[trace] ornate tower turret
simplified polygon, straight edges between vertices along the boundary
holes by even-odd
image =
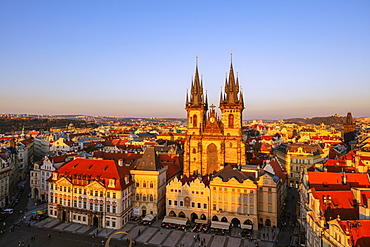
[[[235,81],[235,79],[232,62],[231,62],[229,74],[229,78],[225,81],[225,92],[223,96],[221,91],[220,102],[220,109],[222,113],[222,121],[224,125],[224,134],[226,135],[228,134],[232,136],[241,136],[242,118],[242,113],[244,106],[243,96],[239,89],[239,83],[238,76]]]
[[[187,120],[188,124],[186,141],[184,147],[185,151],[184,160],[184,174],[189,176],[194,173],[201,173],[202,147],[201,143],[202,139],[202,135],[205,125],[206,119],[206,115],[208,108],[208,104],[207,95],[204,100],[203,86],[203,82],[199,79],[198,64],[198,56],[197,58],[195,74],[191,84],[190,100],[188,94],[187,96],[186,105],[185,109],[187,110]]]
[[[198,64],[197,62],[196,67],[195,75],[192,81],[191,85],[190,100],[188,94],[187,95],[186,105],[185,109],[187,110],[188,128],[188,135],[200,135],[203,130],[208,106],[206,100],[204,100],[203,87],[203,82],[199,79]]]
[[[242,112],[244,108],[243,94],[240,91],[239,81],[238,76],[235,80],[235,77],[232,62],[231,60],[229,75],[226,79],[225,86],[225,91],[223,95],[221,91],[220,102],[220,108],[222,115],[223,130],[223,134],[225,139],[224,146],[224,153],[223,162],[228,163],[240,165],[241,164],[245,164],[246,160],[245,155],[245,148],[244,144],[242,140]]]

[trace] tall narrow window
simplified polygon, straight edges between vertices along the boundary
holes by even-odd
[[[230,114],[229,117],[229,128],[233,128],[234,126],[234,118],[233,114]]]
[[[197,127],[197,115],[194,115],[193,118],[193,127]]]

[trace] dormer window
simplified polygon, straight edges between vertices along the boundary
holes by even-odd
[[[115,178],[111,178],[110,180],[109,178],[109,182],[108,187],[114,188],[115,186],[116,188],[116,179]]]

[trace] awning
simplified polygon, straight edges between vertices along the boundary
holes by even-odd
[[[241,224],[241,229],[245,229],[249,230],[253,229],[253,225],[245,224]]]
[[[157,215],[149,214],[145,216],[142,220],[143,221],[152,221],[156,216]]]
[[[208,224],[208,220],[195,219],[194,222],[197,223],[204,224]]]
[[[188,220],[187,218],[175,217],[165,216],[162,222],[163,223],[168,223],[182,225],[186,225],[186,224]]]
[[[228,230],[230,227],[230,223],[227,222],[213,221],[211,223],[211,228],[223,229]]]

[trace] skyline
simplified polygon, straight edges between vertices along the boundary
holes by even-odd
[[[330,116],[338,113],[344,117],[349,110],[356,117],[370,116],[368,108],[370,87],[370,29],[369,2],[325,1],[296,2],[292,1],[277,2],[237,1],[226,4],[220,1],[202,2],[190,1],[183,3],[169,1],[157,2],[144,1],[139,3],[112,1],[102,3],[82,1],[44,2],[3,2],[0,11],[0,31],[3,37],[0,41],[0,77],[2,88],[0,95],[1,112],[55,115],[88,115],[142,117],[186,117],[185,104],[186,91],[190,89],[198,55],[199,74],[203,76],[204,90],[208,93],[209,104],[219,105],[220,89],[224,86],[225,74],[229,69],[231,51],[234,71],[238,71],[239,80],[244,95],[245,107],[242,119],[280,119],[294,117]]]

